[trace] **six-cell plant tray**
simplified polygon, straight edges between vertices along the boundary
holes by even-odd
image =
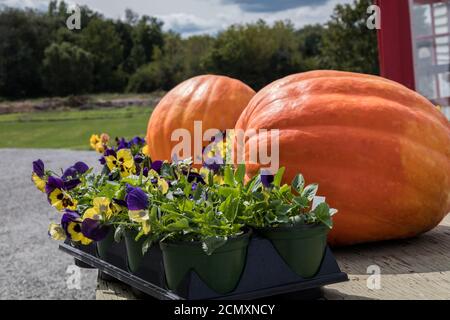
[[[124,241],[112,244],[107,253],[105,259],[99,259],[95,244],[89,246],[75,247],[68,243],[61,244],[59,249],[73,256],[79,266],[97,268],[101,273],[106,274],[146,294],[158,299],[166,300],[193,299],[215,299],[238,300],[260,299],[274,296],[287,295],[291,298],[307,298],[311,292],[315,292],[325,285],[341,282],[348,281],[347,275],[341,271],[330,249],[327,247],[319,270],[314,277],[306,279],[302,278],[292,271],[279,255],[269,240],[255,235],[251,239],[248,247],[246,264],[237,287],[231,292],[225,295],[214,292],[200,278],[195,271],[191,271],[186,275],[179,288],[173,291],[167,289],[162,254],[158,245],[152,246],[145,255],[139,269],[134,274],[128,271],[125,245]],[[218,273],[216,277],[222,277]]]

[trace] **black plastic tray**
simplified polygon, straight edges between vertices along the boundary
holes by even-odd
[[[209,288],[194,271],[190,272],[186,277],[178,290],[171,291],[166,288],[162,253],[158,246],[153,246],[145,256],[141,267],[136,273],[132,274],[127,270],[126,252],[124,243],[116,243],[111,247],[105,260],[98,258],[96,254],[95,245],[81,248],[77,248],[68,243],[61,244],[59,249],[70,254],[84,267],[90,266],[155,298],[165,300],[192,299],[234,299],[238,300],[257,299],[286,294],[297,293],[299,297],[304,293],[323,286],[348,280],[347,275],[341,271],[330,249],[327,248],[319,271],[313,278],[303,279],[294,273],[278,254],[270,241],[255,235],[249,243],[246,265],[239,283],[234,291],[226,295],[220,295]]]

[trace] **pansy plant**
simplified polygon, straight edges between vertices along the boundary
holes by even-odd
[[[52,238],[86,244],[101,240],[114,229],[116,241],[121,238],[124,230],[131,229],[137,233],[136,240],[144,238],[143,253],[154,243],[176,241],[200,242],[205,252],[211,254],[230,239],[243,233],[250,227],[258,228],[308,224],[323,224],[332,228],[331,217],[336,211],[323,202],[313,209],[312,202],[318,188],[317,184],[306,185],[302,175],[297,175],[290,185],[281,184],[284,172],[283,167],[274,175],[268,172],[262,172],[246,182],[245,165],[232,166],[224,163],[223,144],[217,152],[211,152],[201,169],[193,168],[191,159],[170,162],[150,159],[144,139],[137,137],[130,140],[116,139],[116,146],[110,146],[108,135],[92,135],[90,140],[91,146],[102,155],[103,170],[97,174],[84,163],[78,162],[64,171],[61,176],[44,170],[44,163],[40,160],[33,162],[32,179],[38,189],[46,193],[49,201],[62,214],[60,223],[51,223],[48,232]]]

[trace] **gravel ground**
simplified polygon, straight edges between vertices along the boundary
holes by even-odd
[[[60,150],[30,149],[0,149],[0,215],[1,219],[0,228],[0,299],[94,299],[96,283],[97,271],[89,269],[79,269],[81,276],[81,290],[68,288],[67,281],[70,277],[70,270],[73,260],[70,256],[58,250],[58,242],[48,238],[47,231],[48,226],[51,221],[59,221],[61,215],[50,207],[44,195],[36,189],[30,179],[33,161],[39,158],[43,160],[46,166],[56,171],[60,168],[65,168],[80,160],[84,161],[90,166],[98,166],[98,155],[93,152]]]

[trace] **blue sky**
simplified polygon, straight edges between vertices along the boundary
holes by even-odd
[[[166,30],[171,29],[180,33],[184,36],[206,33],[214,34],[232,24],[253,22],[261,18],[270,23],[277,20],[289,19],[298,27],[308,24],[326,22],[331,14],[335,5],[339,3],[350,3],[354,0],[128,0],[124,1],[116,0],[69,0],[65,2],[72,4],[87,5],[111,18],[123,18],[125,9],[129,8],[141,15],[145,14],[155,16],[164,21]],[[49,0],[0,0],[0,4],[16,7],[30,7],[46,10]]]

